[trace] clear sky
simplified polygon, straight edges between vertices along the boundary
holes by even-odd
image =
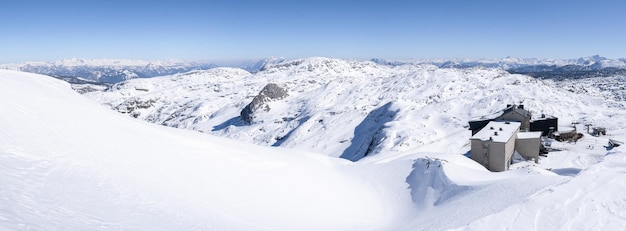
[[[318,0],[314,1],[244,1],[240,0],[190,1],[183,0],[171,1],[117,0],[43,1],[11,0],[0,3],[0,63],[28,61],[47,61],[68,58],[177,59],[189,60],[248,59],[274,56],[290,58],[317,56],[358,59],[380,58],[395,59],[422,58],[495,58],[506,57],[573,58],[598,54],[611,58],[626,57],[626,0],[581,1],[577,0],[473,1],[430,0],[397,1],[393,0],[363,1]]]

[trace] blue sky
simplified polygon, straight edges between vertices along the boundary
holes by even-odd
[[[46,61],[67,58],[180,59],[187,60],[250,59],[274,56],[293,58],[317,56],[358,59],[380,58],[395,59],[424,58],[495,58],[506,57],[573,58],[597,54],[611,58],[626,57],[626,1],[564,1],[560,0],[542,1],[531,0],[523,1],[342,1],[244,1],[238,0],[218,1],[89,1],[17,1],[3,2],[0,8],[0,63],[28,61]]]

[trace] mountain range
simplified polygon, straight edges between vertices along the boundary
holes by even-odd
[[[431,64],[382,65],[375,62],[319,58],[307,58],[270,65],[255,73],[236,68],[219,68],[145,79],[135,79],[115,84],[108,88],[89,92],[84,95],[120,112],[153,123],[172,127],[189,129],[262,145],[295,148],[353,160],[381,153],[402,153],[409,150],[436,149],[443,152],[464,153],[468,147],[467,121],[497,113],[509,104],[525,104],[535,115],[548,114],[559,117],[563,123],[580,122],[604,126],[607,117],[597,115],[597,111],[619,111],[623,109],[626,93],[623,76],[602,77],[562,80],[545,79],[510,73],[498,68],[474,67],[461,69],[453,68],[441,68]],[[282,87],[288,96],[263,103],[263,109],[244,117],[242,112],[269,83]]]
[[[209,61],[191,61],[169,60],[156,60],[152,61],[140,60],[98,59],[68,59],[50,62],[28,62],[12,64],[0,64],[0,69],[16,70],[53,76],[69,81],[77,82],[84,81],[91,81],[98,83],[110,84],[136,78],[146,78],[187,72],[195,70],[205,70],[220,66],[230,66],[242,68],[252,72],[259,71],[265,64],[284,60],[281,58],[266,58],[259,60]]]
[[[91,81],[99,83],[110,84],[136,78],[146,78],[183,73],[195,70],[205,70],[217,67],[231,67],[240,68],[255,73],[262,70],[267,66],[287,61],[283,58],[270,57],[258,60],[206,61],[156,60],[151,61],[139,60],[97,59],[68,59],[50,62],[29,62],[10,64],[0,64],[0,69],[16,70],[53,76],[74,82]],[[378,64],[394,66],[412,64],[430,64],[442,68],[467,68],[478,67],[499,68],[512,73],[524,74],[541,78],[556,78],[565,79],[609,76],[626,73],[626,59],[610,59],[596,55],[574,59],[554,59],[520,58],[485,59],[477,60],[468,59],[448,60],[396,60],[374,59],[369,60]]]
[[[626,111],[624,75],[571,78],[544,78],[512,73],[499,67],[446,68],[432,63],[390,63],[322,58],[269,61],[254,73],[241,68],[220,67],[149,78],[138,78],[105,85],[86,82],[69,83],[47,76],[17,71],[0,70],[0,139],[0,230],[374,230],[618,230],[624,227],[626,154],[622,147],[607,147],[608,140],[626,141]],[[559,117],[559,127],[585,133],[577,142],[560,142],[549,139],[551,151],[536,162],[516,157],[509,171],[494,173],[467,157],[470,147],[468,121],[501,113],[507,104],[523,104],[535,118],[543,114]],[[606,128],[606,136],[593,136],[585,132],[587,125]]]

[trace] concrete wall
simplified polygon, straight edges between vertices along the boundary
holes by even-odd
[[[516,140],[516,134],[519,133],[520,130],[519,127],[510,139],[506,144],[505,151],[505,156],[506,158],[505,163],[506,167],[503,171],[508,169],[512,161],[515,150]]]
[[[515,150],[515,136],[513,136],[505,143],[494,143],[490,153],[490,158],[489,169],[490,171],[499,172],[508,170],[511,160]]]
[[[511,111],[507,113],[505,113],[499,117],[497,118],[501,120],[517,121],[521,122],[520,129],[523,130],[529,130],[530,128],[530,118],[527,118],[515,112]]]
[[[532,159],[534,158],[536,163],[538,163],[538,158],[541,142],[540,138],[529,138],[525,139],[517,139],[515,143],[517,152],[521,154],[524,158],[528,159]]]
[[[486,167],[489,170],[495,172],[507,171],[514,153],[516,144],[515,139],[516,135],[514,135],[505,143],[500,142],[484,141],[477,139],[471,140],[471,159]],[[484,158],[485,150],[487,153],[487,163],[485,163],[485,156]],[[489,144],[487,148],[484,147],[485,144]],[[515,133],[519,132],[519,128]]]
[[[489,149],[484,148],[484,143],[488,144],[491,142],[489,141],[482,141],[477,139],[473,139],[472,141],[471,139],[471,159],[482,165],[486,168],[488,168],[488,165],[485,165],[485,158],[484,153],[489,151],[487,150]]]
[[[506,147],[505,143],[492,143],[490,146],[489,160],[489,164],[488,169],[491,171],[498,172],[505,171],[506,169],[505,161],[506,159],[506,152],[505,147]]]

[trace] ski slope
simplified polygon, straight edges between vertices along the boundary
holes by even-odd
[[[279,147],[260,146],[187,130],[155,125],[117,113],[71,90],[69,84],[49,77],[12,71],[0,70],[0,177],[0,230],[334,230],[488,230],[500,229],[517,230],[614,230],[626,226],[624,200],[626,155],[620,147],[608,151],[602,147],[607,138],[586,136],[576,144],[560,143],[552,144],[561,152],[554,152],[537,164],[522,161],[512,166],[512,170],[494,174],[460,153],[424,146],[412,151],[372,155],[355,162],[322,154]],[[607,109],[597,112],[596,118],[612,117],[606,124],[612,125],[611,138],[623,140],[626,135],[623,112]],[[431,126],[442,126],[436,120]]]

